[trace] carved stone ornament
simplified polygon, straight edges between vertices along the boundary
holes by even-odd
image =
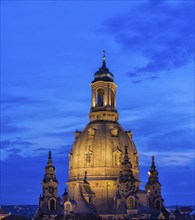
[[[113,128],[112,130],[111,128],[111,132],[112,136],[113,136],[117,137],[118,135],[118,129],[117,128]]]
[[[72,151],[71,151],[68,156],[70,158],[71,158],[73,154]]]
[[[134,164],[135,168],[138,168],[138,153],[136,153],[138,152],[134,153]]]
[[[133,136],[132,131],[128,131],[126,132],[130,139],[132,140],[132,134]]]
[[[74,134],[76,139],[78,138],[81,132],[77,130],[76,130]]]
[[[117,151],[116,149],[113,153],[113,165],[116,166],[120,166],[121,160],[121,156],[122,154],[121,149],[120,151],[117,147]]]
[[[95,129],[94,129],[90,127],[88,130],[88,135],[89,137],[93,137],[95,134]]]
[[[90,146],[88,150],[85,154],[85,161],[87,166],[91,166],[92,165],[93,155],[93,151],[90,150]]]

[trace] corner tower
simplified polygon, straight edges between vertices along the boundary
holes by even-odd
[[[158,179],[158,172],[156,168],[154,160],[154,156],[152,156],[152,161],[150,169],[148,173],[148,182],[146,184],[145,189],[147,190],[149,197],[149,204],[150,208],[154,209],[155,210],[161,210],[163,208],[164,204],[163,205],[164,200],[162,199],[161,192],[161,185]]]
[[[67,183],[68,185],[70,199],[75,197],[75,189],[77,181],[82,177],[84,172],[87,171],[88,175],[88,181],[92,189],[95,193],[96,198],[94,204],[98,213],[109,213],[113,207],[113,201],[117,188],[117,180],[121,166],[121,160],[124,156],[124,147],[127,146],[127,150],[126,152],[132,164],[132,171],[136,181],[135,184],[139,188],[140,183],[139,179],[138,156],[137,150],[132,138],[132,131],[125,131],[122,126],[118,122],[118,115],[116,107],[116,92],[117,86],[114,81],[114,75],[109,70],[106,65],[105,50],[103,56],[102,65],[94,75],[94,79],[91,84],[92,95],[91,100],[91,107],[89,117],[90,121],[82,131],[75,130],[75,140],[69,155],[69,178]]]
[[[51,153],[51,151],[49,151],[48,155],[48,159],[47,166],[45,166],[45,173],[44,177],[42,181],[42,188],[43,192],[41,196],[40,194],[39,201],[39,206],[38,215],[39,219],[50,216],[56,216],[60,214],[61,214],[62,210],[61,203],[61,199],[58,194],[58,181],[56,178],[55,172],[55,168],[53,165]]]

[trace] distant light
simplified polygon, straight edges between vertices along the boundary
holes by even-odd
[[[150,174],[152,173],[148,172],[148,176],[152,175]]]

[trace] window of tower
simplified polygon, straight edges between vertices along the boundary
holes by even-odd
[[[115,105],[115,95],[112,89],[111,91],[111,107],[113,107],[114,109]]]
[[[104,90],[102,89],[98,89],[96,95],[97,93],[96,98],[96,106],[104,106]]]
[[[130,208],[130,210],[135,208],[135,202],[134,197],[129,197],[127,201],[127,206],[129,210]]]
[[[55,201],[56,200],[52,199],[50,201],[50,210],[55,210]]]

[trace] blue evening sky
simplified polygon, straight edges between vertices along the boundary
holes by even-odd
[[[120,115],[119,123],[127,130],[132,130],[135,143],[139,152],[140,174],[143,189],[147,180],[147,172],[151,163],[151,156],[155,155],[159,178],[162,185],[162,193],[166,205],[195,205],[194,144],[194,1],[186,0],[93,1],[12,1],[1,1],[1,200],[0,204],[38,204],[38,198],[42,191],[41,184],[47,159],[48,150],[52,150],[54,164],[57,170],[56,174],[59,181],[59,194],[62,195],[68,176],[68,154],[74,139],[74,133],[75,129],[82,130],[89,121],[88,116],[91,103],[91,95],[90,84],[93,79],[93,75],[101,65],[102,49],[106,50],[107,65],[115,77],[115,81],[118,86],[117,95],[117,108]]]

